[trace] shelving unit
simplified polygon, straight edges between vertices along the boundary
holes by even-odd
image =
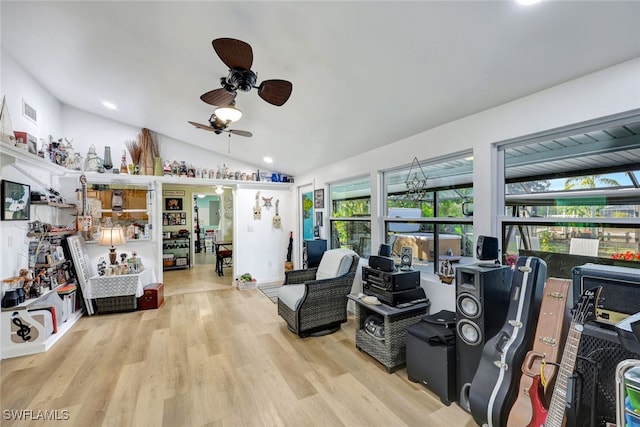
[[[167,262],[168,258],[163,257],[163,271],[178,269],[186,269],[190,268],[190,236],[180,237],[163,238],[163,255],[173,255],[172,262]]]
[[[14,307],[2,308],[1,315],[2,358],[15,357],[47,351],[64,335],[83,314],[84,310],[80,302],[77,278],[69,250],[65,246],[66,237],[74,233],[69,231],[60,232],[36,233],[29,236],[39,240],[31,242],[29,261],[29,268],[34,269],[34,276],[42,273],[41,280],[42,292],[40,296],[27,299]],[[47,336],[46,322],[39,321],[34,317],[32,310],[39,308],[50,310],[46,307],[55,307],[55,322],[54,333]],[[57,293],[71,284],[77,288],[66,296]],[[50,258],[40,253],[45,250],[49,251]],[[54,317],[52,313],[52,325]]]
[[[355,302],[356,331],[356,348],[367,353],[385,366],[386,370],[390,373],[404,366],[406,361],[406,332],[409,326],[419,321],[428,311],[428,303],[419,303],[406,308],[397,308],[385,305],[368,305],[354,295],[348,295],[349,299]],[[375,339],[365,331],[365,319],[374,313],[383,316],[385,336],[382,340]]]

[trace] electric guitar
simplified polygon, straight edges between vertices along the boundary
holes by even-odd
[[[565,413],[568,379],[574,370],[584,324],[595,317],[595,311],[602,287],[597,287],[584,291],[575,307],[556,380],[555,386],[548,410],[544,408],[544,391],[540,381],[540,375],[534,377],[532,385],[529,391],[531,399],[533,414],[532,419],[527,427],[562,427]]]

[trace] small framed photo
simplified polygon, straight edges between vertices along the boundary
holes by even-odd
[[[315,214],[315,225],[321,227],[323,226],[323,212],[321,211],[316,211]]]
[[[314,191],[314,206],[316,209],[320,209],[324,208],[324,189],[318,189]]]
[[[168,197],[170,198],[165,198],[165,210],[170,211],[182,211],[183,209],[183,202],[182,198]]]
[[[30,220],[30,186],[26,184],[23,184],[6,180],[2,180],[1,192],[3,205],[1,213],[1,219],[6,221],[17,220]]]

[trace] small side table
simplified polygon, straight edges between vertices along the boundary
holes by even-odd
[[[387,372],[391,373],[405,365],[406,361],[406,332],[409,326],[419,321],[428,311],[429,301],[416,304],[412,306],[403,308],[396,308],[384,304],[378,305],[367,304],[355,295],[348,295],[349,299],[355,302],[356,331],[355,343],[358,350],[366,352],[385,366]],[[381,314],[384,320],[385,336],[384,340],[378,340],[367,333],[364,328],[364,321],[372,314]]]

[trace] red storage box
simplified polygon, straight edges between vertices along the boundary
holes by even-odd
[[[139,297],[137,304],[139,310],[152,309],[157,309],[163,304],[164,300],[164,287],[163,283],[152,283],[144,286],[144,291],[143,296]]]

